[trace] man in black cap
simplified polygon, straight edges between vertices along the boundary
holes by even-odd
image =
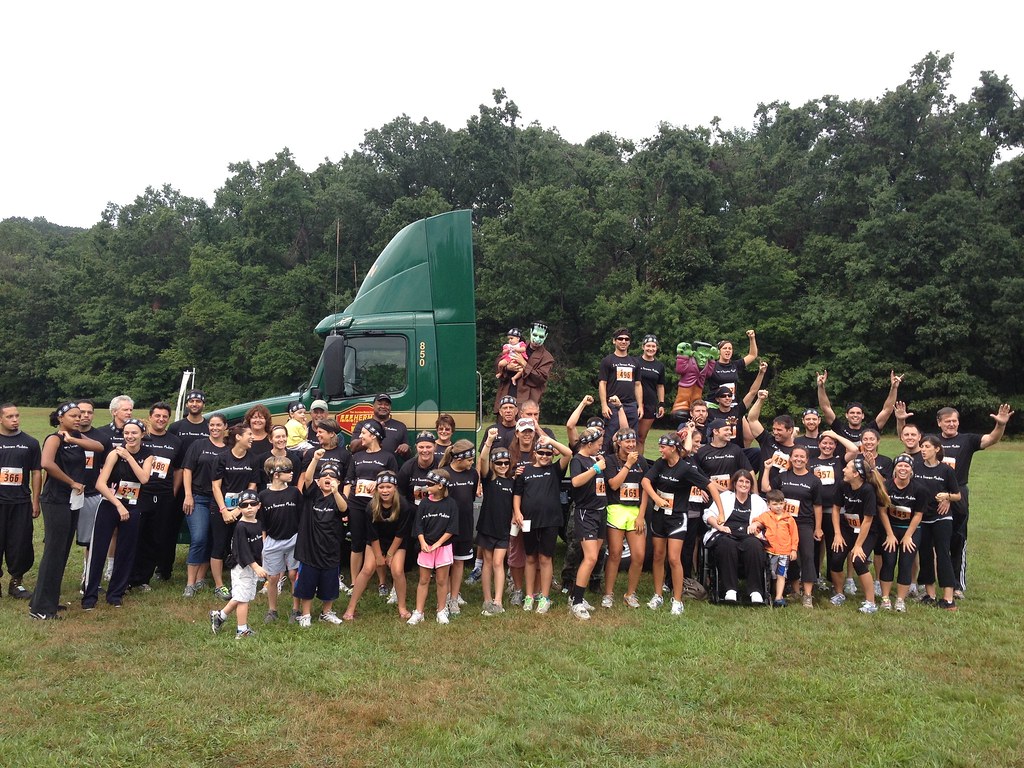
[[[820,408],[826,424],[839,435],[859,445],[864,429],[873,425],[880,433],[892,414],[898,397],[898,389],[903,377],[890,371],[890,389],[882,408],[872,422],[865,424],[866,416],[863,405],[859,402],[854,401],[847,404],[845,418],[836,416],[825,388],[828,378],[828,371],[826,370],[817,376],[817,394]]]
[[[358,437],[362,428],[370,422],[375,422],[383,432],[383,437],[380,442],[382,450],[392,453],[397,459],[402,460],[406,459],[410,452],[407,440],[407,426],[401,421],[391,417],[392,399],[386,392],[377,395],[373,403],[374,415],[373,419],[364,420],[356,424],[352,432],[354,438],[350,444],[350,452],[355,453],[363,450],[362,442]]]
[[[175,435],[181,439],[181,455],[184,456],[193,442],[200,439],[209,437],[209,430],[208,423],[203,414],[205,406],[205,395],[202,390],[192,389],[187,393],[185,401],[186,417],[171,423],[167,430],[170,434]]]

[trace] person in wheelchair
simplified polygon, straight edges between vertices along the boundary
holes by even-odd
[[[721,492],[722,513],[713,505],[706,509],[704,518],[710,529],[705,536],[704,542],[709,557],[713,557],[718,574],[718,587],[726,603],[738,602],[739,576],[739,565],[742,558],[751,604],[764,604],[764,583],[765,551],[762,541],[749,531],[750,522],[768,510],[767,503],[754,492],[754,478],[750,471],[741,468],[732,475],[731,482],[732,490]]]

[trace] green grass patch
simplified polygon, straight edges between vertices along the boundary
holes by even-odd
[[[406,765],[741,766],[810,765],[1002,766],[1024,764],[1020,733],[1024,717],[1019,499],[1024,497],[1024,446],[1006,442],[979,455],[973,466],[969,596],[955,615],[911,605],[908,614],[859,615],[854,601],[834,610],[819,600],[815,611],[729,608],[689,602],[682,618],[617,605],[584,625],[569,617],[562,598],[546,617],[516,611],[490,619],[479,616],[480,587],[465,588],[470,604],[450,626],[406,627],[374,592],[363,598],[357,622],[340,627],[319,624],[305,631],[281,622],[264,628],[265,598],[258,598],[249,616],[259,635],[244,643],[233,640],[234,618],[217,637],[208,629],[207,612],[219,604],[208,592],[191,601],[181,598],[184,547],[174,582],[155,582],[152,594],[129,595],[124,608],[81,612],[76,598],[82,551],[72,550],[63,597],[72,602],[66,622],[31,622],[24,603],[0,597],[0,658],[6,702],[0,724],[0,764],[7,766],[402,766]],[[24,429],[40,438],[47,433],[44,414],[22,408]],[[650,576],[644,576],[640,596],[651,595]],[[36,526],[37,554],[43,532]]]

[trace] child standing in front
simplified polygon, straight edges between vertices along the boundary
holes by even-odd
[[[771,489],[766,495],[769,509],[751,522],[748,533],[755,534],[762,530],[767,543],[770,560],[771,572],[775,578],[775,593],[773,605],[777,607],[786,607],[786,602],[783,597],[787,576],[788,564],[797,558],[799,535],[795,519],[786,509],[786,502],[784,492],[778,489]]]
[[[211,630],[215,635],[222,626],[230,613],[236,612],[237,629],[236,640],[254,636],[256,632],[247,626],[248,604],[255,599],[258,578],[267,578],[267,573],[262,566],[263,538],[261,525],[256,518],[261,504],[255,491],[245,490],[239,494],[238,504],[242,517],[238,522],[233,533],[231,550],[237,561],[231,572],[231,598],[221,610],[210,611]]]
[[[301,601],[298,623],[301,628],[310,628],[312,601],[317,596],[322,602],[320,621],[336,625],[343,623],[332,608],[339,594],[339,585],[342,541],[344,534],[342,516],[349,507],[340,490],[338,471],[334,464],[325,464],[317,470],[318,461],[312,461],[307,469],[305,498],[297,534],[294,555],[299,564],[298,575],[292,594]]]
[[[453,560],[453,550],[450,541],[459,529],[459,511],[455,502],[448,497],[449,474],[445,469],[431,470],[427,476],[427,498],[423,499],[417,509],[412,533],[419,541],[421,551],[418,556],[419,576],[415,609],[407,623],[412,626],[424,621],[424,612],[432,571],[435,577],[437,605],[436,619],[439,624],[449,624],[447,605],[449,570]]]

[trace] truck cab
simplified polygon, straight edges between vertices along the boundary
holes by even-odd
[[[447,412],[456,420],[456,438],[473,438],[478,425],[478,376],[476,372],[476,332],[471,220],[470,211],[454,211],[411,223],[400,231],[383,250],[366,275],[354,300],[344,311],[324,317],[314,330],[324,341],[323,351],[308,385],[291,394],[218,409],[232,422],[241,420],[247,410],[258,402],[267,406],[277,424],[286,421],[288,403],[299,400],[308,408],[313,400],[324,399],[329,403],[329,415],[350,438],[355,424],[372,416],[375,395],[386,392],[392,399],[392,417],[406,423],[411,440],[419,430],[432,429],[439,412]]]

